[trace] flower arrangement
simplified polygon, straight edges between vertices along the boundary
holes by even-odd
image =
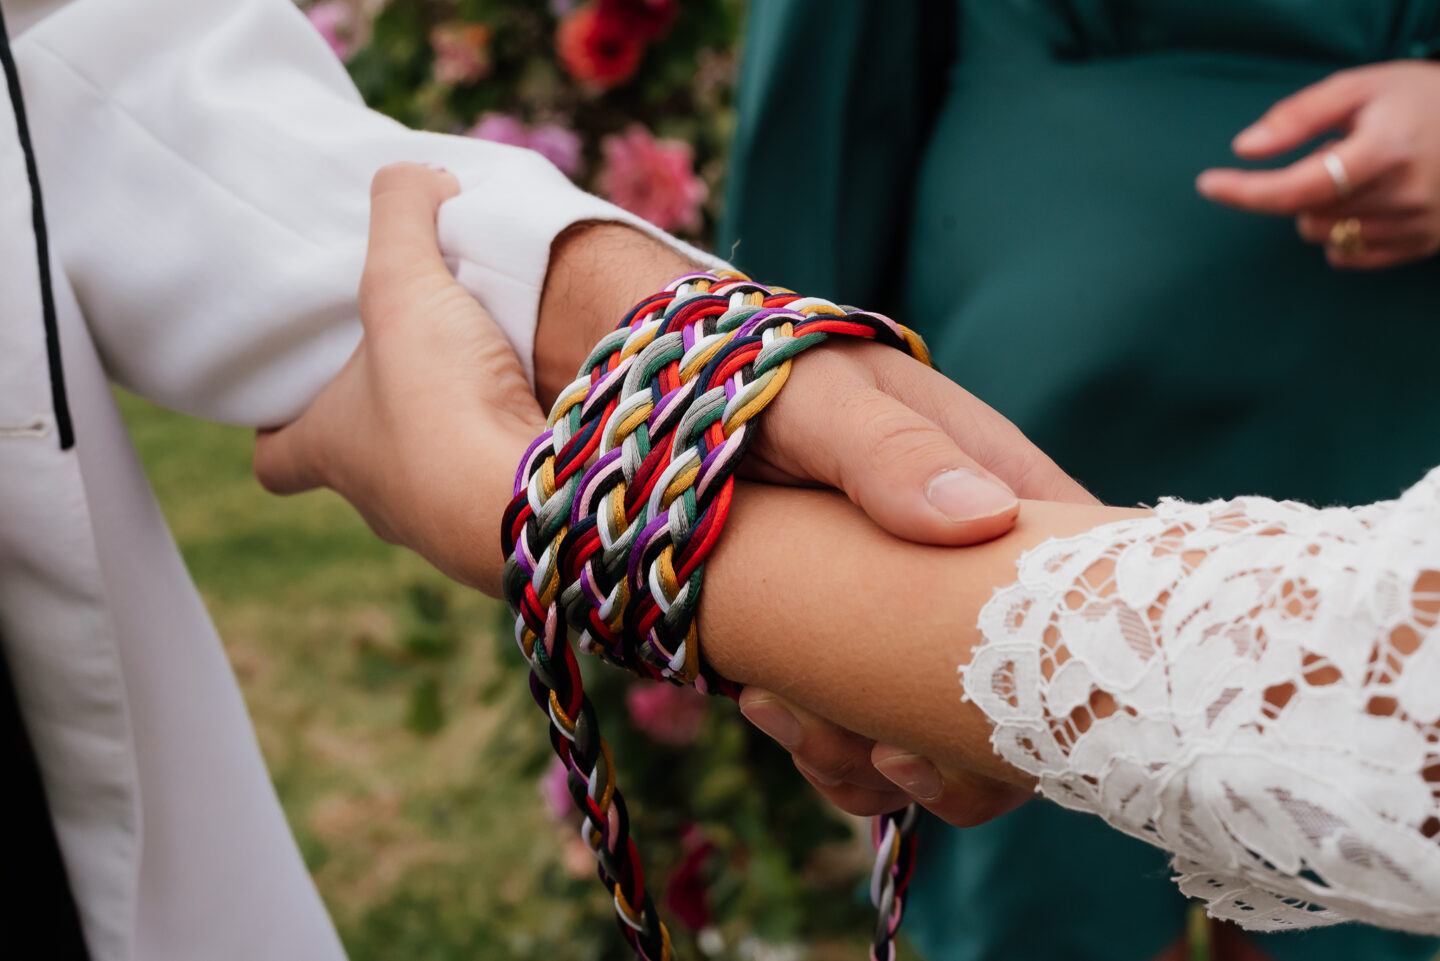
[[[369,104],[411,126],[468,135],[526,147],[542,153],[576,183],[687,239],[703,242],[714,233],[723,153],[732,123],[734,50],[743,0],[323,0],[307,6],[308,16],[348,69]]]
[[[543,155],[573,181],[669,231],[704,245],[713,237],[725,151],[733,124],[733,75],[744,0],[301,0],[308,17],[347,68],[369,105],[406,124],[529,148]],[[772,958],[862,957],[871,916],[854,892],[869,862],[864,843],[798,777],[785,753],[742,720],[734,707],[673,686],[634,681],[602,665],[588,665],[586,685],[612,744],[637,833],[645,838],[646,873],[676,937],[694,940],[682,956],[749,961]],[[574,955],[560,955],[552,943],[543,957],[622,959],[620,939],[607,936],[609,907],[593,902],[593,859],[578,835],[580,820],[543,738],[544,725],[526,696],[514,708],[513,729],[533,733],[533,756],[522,763],[536,780],[532,798],[556,826],[558,877],[536,880],[538,897],[571,900],[591,911],[594,939],[570,932]],[[430,738],[444,725],[466,723],[463,716],[437,716],[417,731]],[[504,660],[519,685],[524,665],[513,650]]]

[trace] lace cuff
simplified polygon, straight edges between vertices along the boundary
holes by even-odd
[[[1037,777],[1040,792],[1063,806],[1099,815],[1116,828],[1172,852],[1181,890],[1208,903],[1209,913],[1263,931],[1356,921],[1440,934],[1440,638],[1430,637],[1440,605],[1440,468],[1397,500],[1346,510],[1251,498],[1199,505],[1166,499],[1150,517],[1104,526],[1073,538],[1048,541],[1021,557],[1017,582],[998,591],[979,616],[984,641],[962,674],[965,693],[994,723],[993,746],[1008,763]]]

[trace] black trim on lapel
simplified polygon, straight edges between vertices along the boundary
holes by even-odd
[[[3,65],[18,136],[25,158],[32,201],[33,224],[37,253],[38,268],[53,407],[62,451],[70,449],[74,443],[74,431],[65,388],[49,258],[47,233],[37,165],[28,129],[17,69],[10,46],[2,9],[0,11],[0,61]]]

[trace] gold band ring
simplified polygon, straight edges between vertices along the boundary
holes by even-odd
[[[1328,235],[1327,245],[1338,253],[1347,256],[1360,256],[1366,252],[1366,245],[1362,235],[1361,220],[1356,217],[1347,217],[1336,221]]]

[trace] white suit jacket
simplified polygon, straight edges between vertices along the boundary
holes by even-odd
[[[2,0],[31,137],[21,144],[15,101],[0,88],[0,628],[93,961],[331,961],[343,953],[282,815],[227,660],[162,519],[109,393],[107,380],[188,414],[252,426],[281,424],[296,415],[340,367],[360,337],[354,301],[363,259],[371,175],[381,164],[404,159],[444,164],[465,189],[440,212],[441,244],[458,277],[491,311],[529,367],[539,293],[555,233],[579,219],[634,219],[575,188],[537,154],[463,138],[411,132],[364,108],[342,67],[289,0]],[[38,244],[26,153],[35,159],[49,234],[48,248]],[[41,288],[42,263],[53,280],[52,311]]]

